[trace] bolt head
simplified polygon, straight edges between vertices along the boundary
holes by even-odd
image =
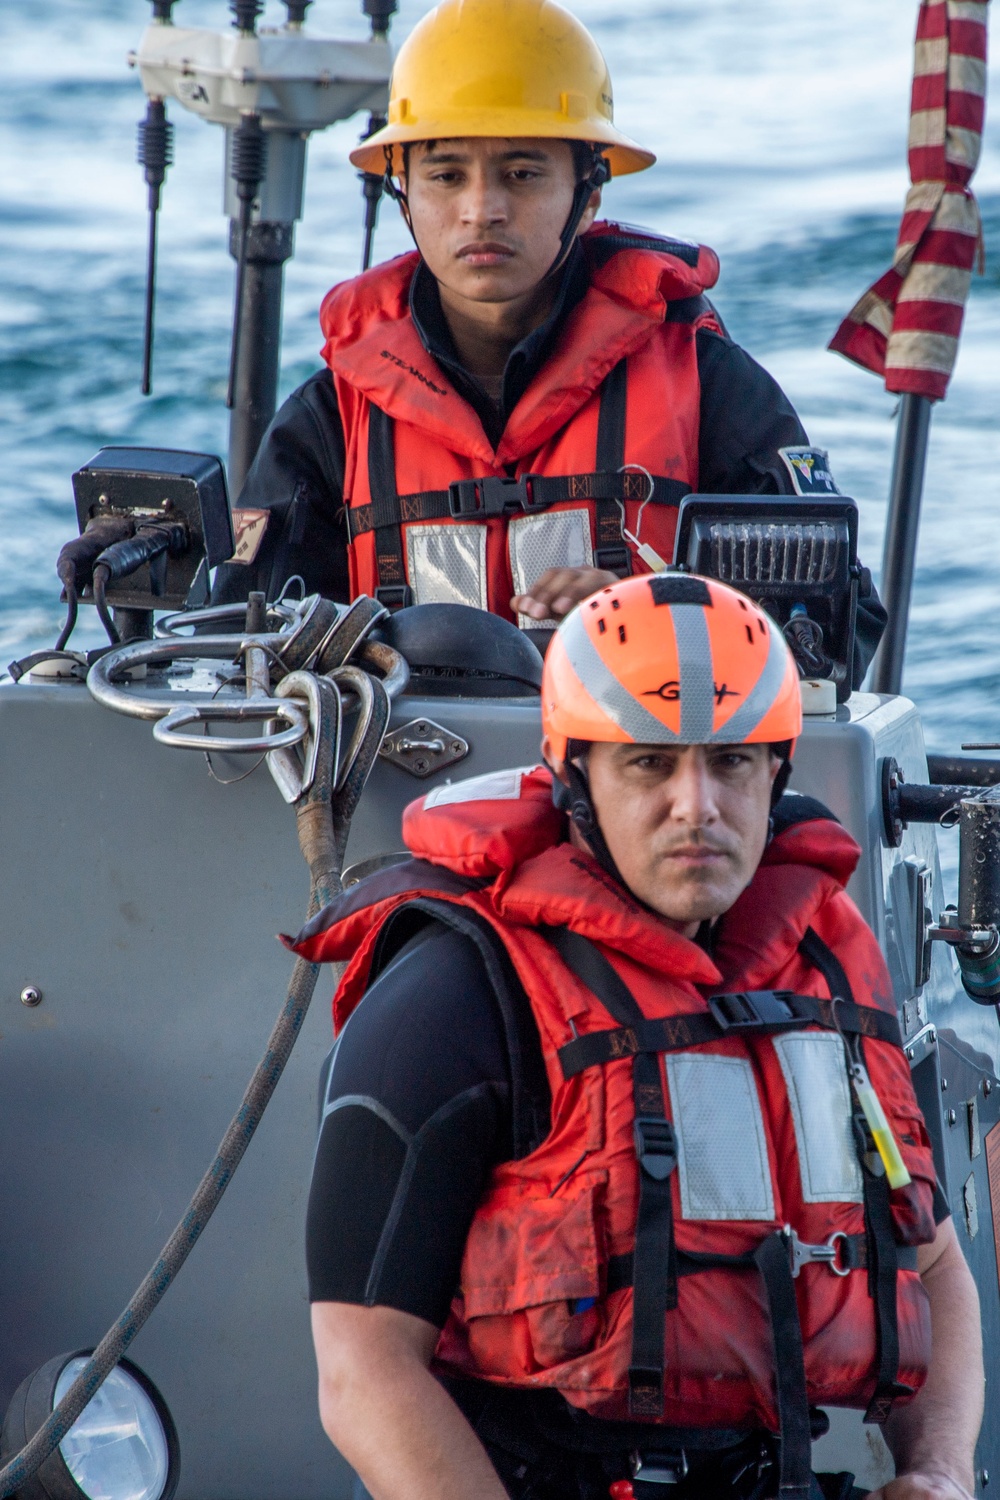
[[[953,1109],[949,1109],[948,1114],[948,1125],[953,1126],[956,1122],[956,1111]]]
[[[980,1482],[983,1487],[987,1486],[990,1481],[990,1475],[988,1470],[984,1468],[980,1473]]]
[[[22,1004],[28,1007],[34,1007],[41,1003],[42,998],[42,992],[37,986],[29,984],[24,987],[20,993],[20,999]]]
[[[988,1078],[983,1080],[983,1089],[984,1095],[988,1096],[992,1091],[992,1081]]]

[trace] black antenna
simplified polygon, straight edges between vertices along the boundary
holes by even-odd
[[[230,0],[230,9],[234,16],[233,24],[236,29],[247,34],[255,34],[257,20],[265,8],[264,0]]]
[[[362,184],[364,203],[364,238],[362,260],[362,271],[367,271],[371,264],[379,205],[384,188],[384,176],[380,173],[363,172],[359,174]],[[363,13],[370,17],[372,36],[384,38],[388,35],[391,19],[398,9],[398,0],[362,0]],[[385,114],[371,113],[362,140],[367,139],[387,123]]]
[[[382,196],[384,179],[382,173],[362,172],[358,174],[362,182],[364,202],[364,239],[361,272],[367,271],[371,266],[374,244],[374,237],[377,225],[379,204]],[[386,116],[374,113],[369,115],[367,128],[362,139],[366,139],[386,124]]]
[[[143,352],[142,394],[148,396],[151,392],[151,380],[158,211],[160,207],[160,191],[165,179],[166,169],[173,163],[173,127],[166,118],[164,102],[159,99],[149,99],[146,117],[138,125],[138,161],[143,168],[148,190],[148,208],[149,218]],[[154,0],[154,17],[169,21],[169,10],[175,0]]]
[[[230,174],[234,180],[239,201],[238,246],[234,318],[226,405],[230,410],[234,407],[249,230],[253,203],[265,174],[268,142],[257,113],[249,113],[242,116],[239,126],[233,131],[231,139]],[[259,0],[233,0],[233,10],[256,8],[258,14],[263,7]]]

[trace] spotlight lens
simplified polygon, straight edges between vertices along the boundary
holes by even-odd
[[[115,1368],[60,1444],[60,1451],[69,1472],[88,1500],[160,1500],[168,1479],[168,1446],[161,1421],[149,1394],[120,1366]],[[59,1376],[54,1393],[54,1406],[60,1401],[88,1361],[81,1356],[69,1361]]]

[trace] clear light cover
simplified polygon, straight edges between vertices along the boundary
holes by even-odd
[[[119,1366],[113,1370],[61,1443],[60,1452],[71,1476],[89,1500],[159,1500],[167,1484],[169,1461],[166,1434],[150,1396],[128,1372]],[[59,1375],[54,1394],[54,1406],[60,1401],[88,1361],[83,1356],[70,1360]]]

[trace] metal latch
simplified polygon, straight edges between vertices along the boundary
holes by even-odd
[[[821,1244],[811,1244],[801,1241],[793,1228],[786,1225],[783,1233],[788,1247],[792,1277],[797,1277],[805,1263],[825,1263],[829,1270],[837,1276],[848,1276],[852,1267],[841,1262],[842,1246],[846,1252],[849,1245],[849,1236],[841,1231],[834,1232],[826,1242]]]
[[[425,778],[465,758],[469,753],[469,744],[461,735],[431,720],[416,719],[386,734],[379,752],[380,756],[401,769],[418,778]]]

